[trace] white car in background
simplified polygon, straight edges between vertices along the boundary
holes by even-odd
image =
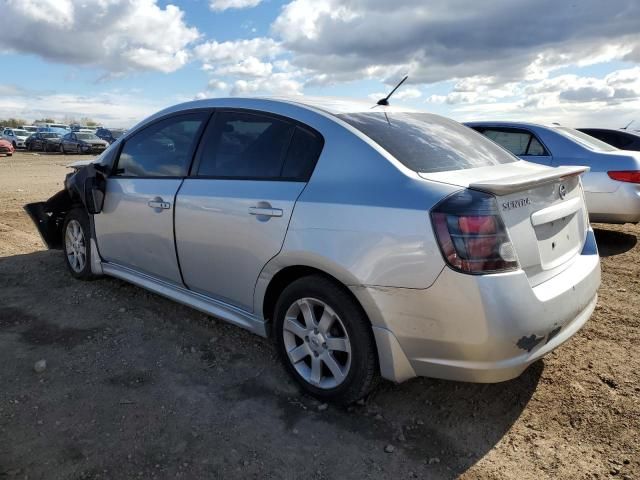
[[[8,141],[13,145],[14,149],[21,148],[26,148],[26,139],[30,136],[30,132],[22,129],[12,128],[5,128],[2,133],[2,138]]]
[[[467,122],[466,125],[481,133],[523,160],[554,167],[570,165],[584,165],[591,169],[582,176],[585,198],[591,222],[614,223],[640,223],[640,152],[620,150],[589,135],[574,129],[558,125],[543,125],[520,122]]]

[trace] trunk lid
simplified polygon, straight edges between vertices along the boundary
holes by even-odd
[[[562,271],[583,248],[588,227],[588,218],[579,176],[588,171],[588,167],[572,166],[553,168],[521,161],[499,165],[445,172],[419,173],[422,178],[487,192],[495,195],[499,211],[510,237],[521,267],[526,273],[532,286],[541,283]]]

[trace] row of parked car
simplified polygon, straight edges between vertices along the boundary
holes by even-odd
[[[62,153],[99,153],[105,150],[108,145],[112,143],[124,133],[124,129],[91,128],[76,126],[68,126],[60,124],[46,124],[42,125],[32,125],[19,128],[0,128],[0,141],[7,142],[0,149],[0,153],[12,154],[16,149],[23,148],[30,151],[58,151]]]

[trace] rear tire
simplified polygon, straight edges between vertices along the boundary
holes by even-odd
[[[274,332],[278,353],[287,370],[303,389],[319,399],[347,405],[367,395],[377,382],[379,373],[375,342],[370,323],[362,309],[342,286],[322,275],[311,275],[296,280],[284,289],[275,307]]]
[[[68,212],[65,218],[63,229],[63,237],[62,241],[65,261],[70,272],[75,278],[83,280],[90,280],[96,277],[91,271],[91,233],[89,219],[87,213],[82,209],[77,208]]]

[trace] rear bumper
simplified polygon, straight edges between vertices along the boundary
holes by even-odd
[[[523,271],[483,276],[464,275],[445,268],[434,284],[426,290],[369,287],[352,289],[363,304],[374,326],[383,376],[395,381],[401,381],[414,376],[426,376],[453,380],[477,382],[496,382],[508,380],[518,376],[533,362],[555,349],[574,335],[589,318],[595,307],[600,279],[600,265],[594,235],[590,230],[585,248],[563,272],[533,288]],[[385,342],[381,349],[379,338]],[[378,330],[384,330],[384,339]]]
[[[591,222],[614,223],[636,223],[640,222],[640,184],[612,181],[618,185],[615,191],[606,193],[592,192],[585,192],[585,197]]]

